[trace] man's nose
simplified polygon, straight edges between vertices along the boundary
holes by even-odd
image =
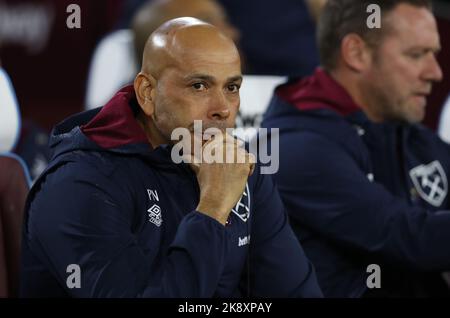
[[[435,55],[434,54],[430,54],[430,56],[428,60],[427,61],[426,68],[424,71],[423,76],[425,80],[429,81],[438,82],[442,80],[443,76],[443,74]]]
[[[209,107],[208,113],[208,117],[209,119],[218,120],[223,120],[227,119],[230,115],[230,104],[223,95],[223,94],[219,93],[216,98],[214,98],[211,102],[210,109]]]

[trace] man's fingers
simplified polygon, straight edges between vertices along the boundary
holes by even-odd
[[[248,160],[248,162],[254,165],[255,163],[256,165],[256,156],[252,153],[247,153],[248,157],[249,162]]]
[[[190,156],[186,157],[187,162],[197,164],[194,168],[198,168],[200,163],[221,163],[250,164],[250,174],[252,174],[254,170],[254,166],[256,162],[256,157],[245,149],[243,141],[229,134],[223,134],[221,135],[215,135],[203,145],[199,154],[195,154],[197,157]],[[193,160],[195,157],[196,161]]]
[[[247,155],[247,159],[250,164],[250,170],[249,175],[250,177],[253,173],[255,169],[256,163],[256,159],[255,155],[251,154],[253,153],[248,153]]]

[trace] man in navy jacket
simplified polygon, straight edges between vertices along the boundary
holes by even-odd
[[[448,191],[448,178],[450,170],[450,147],[439,139],[436,135],[419,124],[425,113],[425,96],[430,93],[432,82],[441,80],[442,74],[434,56],[440,46],[435,20],[430,10],[430,1],[408,0],[374,1],[348,0],[329,0],[324,9],[319,25],[318,35],[322,66],[312,76],[278,88],[263,122],[264,127],[280,127],[280,169],[276,176],[276,183],[291,219],[291,223],[308,256],[316,267],[318,279],[325,296],[335,297],[388,296],[421,296],[448,295],[448,288],[440,274],[450,269],[450,217]],[[377,4],[381,10],[381,28],[370,28],[367,23],[376,23],[366,11],[370,4]]]
[[[270,177],[261,175],[250,159],[250,155],[232,138],[213,137],[202,146],[225,151],[235,150],[237,163],[199,162],[174,164],[171,135],[175,128],[193,128],[194,120],[202,120],[204,128],[216,127],[222,130],[233,126],[239,103],[239,89],[242,79],[238,52],[232,41],[212,26],[192,18],[179,18],[163,24],[149,39],[144,53],[143,66],[132,87],[125,87],[103,108],[73,116],[56,127],[52,137],[53,158],[48,168],[36,182],[28,198],[24,234],[21,294],[25,297],[47,296],[98,297],[223,297],[246,296],[269,297],[321,297],[313,267],[305,256],[289,225],[280,199]]]

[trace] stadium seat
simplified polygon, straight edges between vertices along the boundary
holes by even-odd
[[[450,94],[446,102],[443,107],[441,113],[439,122],[438,133],[441,138],[448,143],[450,143]]]
[[[24,165],[21,159],[15,155],[11,154],[1,154],[0,157],[0,298],[11,297],[18,297],[20,258],[21,234],[23,219],[23,211],[30,184],[30,178]]]
[[[14,149],[19,137],[21,127],[20,114],[15,92],[8,74],[4,70],[0,68],[0,152],[8,152]]]

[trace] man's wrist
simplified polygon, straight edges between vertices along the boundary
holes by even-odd
[[[196,209],[197,211],[209,216],[215,219],[220,223],[223,225],[225,225],[227,221],[229,213],[229,210],[225,208],[220,206],[219,204],[215,204],[210,202],[205,202],[201,200],[198,205]]]

